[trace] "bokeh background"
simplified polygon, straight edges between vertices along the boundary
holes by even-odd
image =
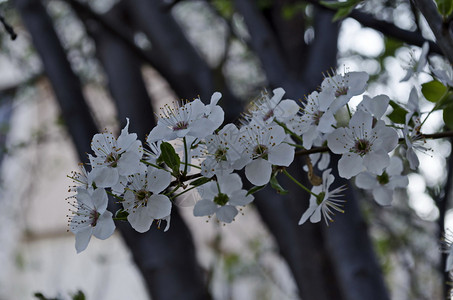
[[[428,141],[432,152],[419,154],[421,165],[418,173],[409,174],[409,188],[395,192],[392,207],[380,207],[363,191],[351,188],[345,213],[328,228],[322,223],[297,226],[297,221],[307,206],[308,200],[295,191],[286,199],[269,190],[257,195],[256,206],[250,205],[232,224],[225,226],[208,219],[192,217],[192,208],[198,197],[196,192],[178,200],[177,210],[182,217],[164,234],[154,227],[149,234],[132,235],[126,224],[106,241],[93,238],[85,252],[76,255],[74,235],[68,231],[70,171],[75,171],[87,151],[92,134],[105,128],[117,132],[125,123],[125,116],[131,118],[131,129],[143,138],[154,123],[154,112],[163,104],[179,99],[191,99],[200,95],[205,102],[215,90],[224,94],[222,102],[228,121],[237,121],[240,113],[263,89],[284,88],[288,98],[301,99],[319,86],[324,74],[366,70],[370,75],[368,95],[387,94],[393,100],[404,104],[412,87],[432,79],[423,73],[407,82],[401,83],[407,69],[420,54],[420,46],[426,40],[435,40],[432,31],[411,1],[367,1],[354,9],[349,17],[333,22],[334,13],[315,1],[283,0],[236,1],[222,0],[205,1],[67,0],[18,0],[0,2],[0,14],[18,35],[13,41],[6,30],[0,30],[0,140],[1,144],[0,229],[0,299],[37,299],[32,295],[39,291],[48,298],[69,299],[80,290],[90,299],[205,299],[208,292],[216,299],[445,299],[447,288],[439,247],[442,231],[453,227],[453,212],[449,201],[450,140]],[[356,263],[366,271],[360,280],[342,277],[341,269]],[[425,134],[443,129],[441,113],[433,113],[425,125]],[[356,298],[345,290],[359,282],[376,298]],[[337,249],[362,248],[363,260],[335,255]],[[439,67],[445,64],[437,48],[431,47],[430,60]],[[303,178],[303,161],[296,161],[293,169]],[[187,291],[174,298],[166,293],[171,289]],[[433,105],[421,98],[422,111],[428,111]],[[57,41],[46,27],[50,25],[55,30]],[[71,68],[60,68],[66,59]],[[348,226],[347,218],[359,222]],[[407,35],[398,35],[396,29],[403,30]],[[168,268],[181,275],[167,274]],[[354,231],[359,226],[366,231]]]

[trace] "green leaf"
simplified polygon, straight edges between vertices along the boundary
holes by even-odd
[[[438,110],[443,109],[453,104],[453,94],[450,90],[450,92],[438,102],[436,103],[435,110]]]
[[[123,209],[119,209],[115,214],[115,218],[119,219],[123,219],[126,220],[128,215],[130,214],[125,210]]]
[[[281,186],[277,180],[275,172],[271,177],[270,181],[271,187],[275,189],[276,190],[278,194],[285,195],[289,192],[286,190]]]
[[[85,300],[86,298],[83,292],[79,290],[77,293],[72,296],[72,300]]]
[[[439,13],[445,18],[447,18],[453,11],[453,0],[435,0],[438,8]]]
[[[255,193],[261,190],[266,187],[267,183],[266,185],[260,186],[255,186],[248,191],[246,195],[247,196]]]
[[[282,18],[285,20],[290,20],[294,18],[297,14],[305,12],[306,4],[301,2],[297,2],[293,4],[286,4],[282,6],[281,15],[282,13]]]
[[[333,17],[332,22],[335,22],[343,19],[347,17],[354,8],[354,6],[352,6],[350,7],[340,8]]]
[[[403,108],[398,104],[392,100],[390,100],[389,104],[392,106],[393,110],[388,116],[391,121],[398,124],[405,124],[405,117],[408,112],[408,111]]]
[[[161,149],[161,154],[159,158],[160,159],[173,171],[173,175],[175,175],[179,174],[180,161],[180,157],[179,156],[174,149],[172,145],[167,142],[163,142],[160,147]]]
[[[436,80],[432,80],[432,81],[422,84],[422,90],[421,90],[425,98],[431,102],[435,103],[440,100],[445,93],[447,89],[447,87],[445,86],[440,82]]]
[[[444,122],[448,128],[453,129],[453,105],[448,105],[443,111],[443,118]]]
[[[229,0],[214,0],[210,3],[216,8],[220,15],[226,18],[231,18],[234,13],[234,10],[232,2]]]
[[[210,179],[212,178],[202,177],[200,178],[199,178],[191,182],[190,185],[195,186],[200,186],[212,180]]]
[[[339,1],[335,2],[331,1],[320,1],[320,4],[328,8],[337,10],[343,8],[350,8],[350,7],[354,8],[357,4],[361,2],[361,0],[348,0],[346,1]]]

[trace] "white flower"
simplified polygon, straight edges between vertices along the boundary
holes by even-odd
[[[223,110],[218,106],[216,104],[219,98],[220,98],[218,94],[214,94],[211,100],[211,104],[205,106],[198,98],[191,102],[189,102],[182,106],[176,104],[172,107],[169,105],[165,105],[161,110],[156,127],[153,128],[148,137],[148,142],[153,142],[161,140],[168,141],[187,136],[191,136],[195,138],[203,138],[211,133],[218,128],[223,121]]]
[[[409,65],[406,69],[406,75],[399,81],[402,82],[409,80],[413,75],[421,72],[427,63],[427,55],[429,51],[429,43],[425,42],[422,47],[422,50],[418,60],[415,59],[414,56],[413,52],[410,52],[410,60]]]
[[[422,137],[420,130],[421,130],[421,126],[419,102],[418,94],[415,88],[413,88],[410,93],[409,99],[406,105],[408,112],[405,117],[405,125],[403,129],[403,133],[405,141],[406,146],[406,150],[405,155],[409,163],[411,169],[414,170],[418,168],[419,164],[419,160],[415,151],[416,150],[426,154],[430,149],[425,146],[426,141]]]
[[[318,170],[323,171],[329,166],[330,160],[330,154],[328,153],[315,153],[309,155],[310,160],[313,167],[317,165]],[[306,164],[303,168],[304,171],[308,172],[309,170],[308,166]]]
[[[390,163],[388,153],[394,149],[398,142],[398,134],[393,128],[387,127],[379,122],[374,128],[372,127],[373,117],[368,113],[359,109],[352,117],[347,128],[338,128],[327,137],[329,149],[334,153],[339,154],[343,154],[338,163],[339,175],[344,178],[348,179],[362,172],[365,168],[370,172],[374,174],[381,174],[383,170]]]
[[[441,248],[441,252],[448,254],[445,267],[445,272],[449,272],[453,270],[453,235],[452,230],[448,229],[443,233],[441,244],[440,250]]]
[[[448,86],[453,87],[453,70],[451,66],[446,64],[444,67],[445,68],[444,70],[431,68],[431,70],[434,74],[438,80],[446,86]]]
[[[210,135],[205,138],[206,148],[206,158],[201,165],[201,174],[206,177],[211,177],[215,174],[218,175],[229,174],[236,168],[235,164],[241,157],[243,150],[242,145],[238,142],[239,136],[239,129],[233,124],[227,124],[216,134]]]
[[[69,174],[67,177],[72,179],[75,185],[74,186],[70,186],[69,191],[70,192],[77,192],[78,187],[85,189],[93,189],[96,185],[94,182],[94,177],[92,172],[87,172],[83,164],[79,164],[81,171],[79,172],[72,171],[70,176]]]
[[[172,206],[171,202],[167,196],[158,194],[168,187],[171,181],[171,177],[170,173],[164,170],[148,167],[146,173],[136,174],[131,177],[131,182],[124,195],[124,202],[122,202],[124,208],[129,214],[127,218],[132,227],[139,232],[144,232],[148,231],[152,223],[156,219],[163,219],[170,215]]]
[[[263,122],[269,124],[276,118],[277,120],[282,121],[295,115],[299,111],[299,107],[297,103],[293,100],[289,99],[281,100],[285,92],[283,88],[278,88],[273,90],[274,95],[270,98],[268,94],[265,91],[260,98],[254,102],[250,112],[252,114],[252,118],[256,119],[259,124]]]
[[[161,154],[161,150],[160,147],[162,143],[162,141],[151,142],[147,141],[148,147],[149,145],[150,150],[145,150],[145,160],[148,162],[152,164],[156,164],[157,159],[159,158]]]
[[[218,220],[227,223],[231,223],[238,212],[236,206],[243,206],[253,201],[254,197],[251,195],[246,195],[247,191],[242,189],[242,183],[239,175],[235,173],[217,177],[217,182],[211,181],[198,188],[202,197],[200,201],[197,202],[194,208],[194,216],[209,216],[215,213]]]
[[[309,150],[312,146],[314,141],[323,133],[329,133],[333,131],[336,124],[336,121],[332,112],[329,108],[332,103],[335,99],[330,93],[319,93],[315,91],[306,98],[306,102],[303,109],[303,114],[301,117],[300,131],[303,136],[303,147]]]
[[[113,134],[108,132],[97,134],[92,139],[91,147],[96,156],[89,155],[90,162],[92,167],[93,179],[98,187],[111,187],[118,185],[121,176],[123,177],[143,171],[145,167],[140,161],[142,157],[143,153],[141,142],[137,139],[137,135],[128,133],[129,119],[127,119],[127,124],[117,139],[114,138]]]
[[[221,92],[216,92],[211,96],[210,103],[204,107],[206,108],[205,112],[203,116],[209,120],[213,122],[213,128],[215,128],[213,131],[221,126],[224,120],[224,112],[222,108],[218,105],[217,104],[220,99],[222,96]]]
[[[363,99],[357,107],[358,110],[362,110],[367,112],[374,116],[377,120],[380,120],[385,113],[388,107],[390,100],[388,96],[386,95],[379,95],[372,98],[368,96],[364,95]]]
[[[106,210],[108,202],[108,198],[104,189],[99,188],[95,190],[89,189],[78,188],[76,196],[76,202],[72,204],[77,210],[72,212],[73,214],[70,221],[70,231],[74,233],[76,241],[75,245],[77,253],[79,253],[87,248],[92,235],[102,240],[106,239],[112,235],[115,229],[115,225],[112,218],[112,213]]]
[[[335,178],[331,173],[331,169],[328,169],[323,172],[322,177],[322,184],[318,186],[313,186],[311,192],[318,195],[317,197],[311,194],[309,207],[304,213],[301,218],[298,224],[301,225],[306,222],[309,217],[312,223],[318,223],[321,219],[321,215],[323,216],[326,223],[328,225],[328,221],[333,222],[331,215],[333,215],[335,210],[343,213],[342,204],[339,204],[346,201],[337,198],[343,195],[339,194],[345,190],[344,186],[337,188],[331,191],[329,189]]]
[[[293,160],[295,151],[293,147],[284,142],[286,135],[282,127],[276,125],[266,126],[262,126],[255,123],[252,123],[241,128],[241,135],[239,140],[245,148],[244,155],[248,160],[245,169],[245,173],[248,180],[253,184],[259,186],[263,185],[269,182],[272,171],[272,165],[283,166],[289,166]]]
[[[403,170],[403,165],[401,159],[398,157],[394,156],[391,157],[389,166],[385,169],[381,175],[373,174],[369,172],[364,172],[357,175],[355,183],[360,188],[364,189],[371,190],[374,198],[377,203],[384,206],[390,205],[392,201],[393,197],[393,190],[396,188],[402,188],[408,185],[408,177],[400,174]]]
[[[366,84],[370,76],[365,72],[348,72],[343,75],[339,74],[332,76],[326,77],[323,81],[321,85],[321,89],[323,93],[329,93],[336,98],[329,108],[332,114],[334,114],[342,107],[347,104],[350,99],[354,96],[361,94],[365,91]]]

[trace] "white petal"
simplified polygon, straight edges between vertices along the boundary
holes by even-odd
[[[217,204],[216,204],[212,201],[204,199],[202,199],[195,204],[193,212],[194,216],[206,216],[214,214],[217,210]]]
[[[115,143],[115,139],[112,133],[98,133],[93,136],[92,140],[91,147],[95,154],[100,157],[105,156],[112,152],[112,147]]]
[[[211,134],[216,129],[215,126],[214,122],[206,118],[202,118],[193,122],[190,126],[190,131],[189,135],[195,137],[202,139]]]
[[[216,211],[216,216],[219,221],[227,223],[231,223],[238,212],[236,208],[230,205],[226,205],[221,207]]]
[[[267,184],[269,181],[271,176],[272,168],[271,163],[268,162],[268,161],[261,158],[257,158],[259,159],[254,160],[249,164],[245,167],[245,173],[248,180],[253,184],[257,186],[261,186]]]
[[[371,98],[367,96],[363,96],[363,101],[359,104],[358,108],[360,108],[364,107],[364,111],[365,110],[372,114],[375,118],[379,119],[383,116],[387,109],[390,100],[388,96],[384,95],[378,95],[377,97]]]
[[[290,117],[294,115],[298,112],[300,108],[299,106],[294,100],[286,99],[287,100],[283,100],[275,107],[274,111],[274,115],[278,118],[286,118]]]
[[[363,164],[362,158],[359,155],[355,154],[346,154],[341,157],[341,158],[338,163],[339,176],[348,179],[358,174],[364,169]]]
[[[379,183],[378,183],[376,175],[372,174],[368,172],[363,172],[359,174],[358,174],[355,180],[355,185],[356,183],[357,187],[364,189],[372,189],[376,187]]]
[[[242,182],[240,177],[238,174],[232,173],[234,174],[230,174],[218,177],[218,181],[220,188],[221,192],[229,195],[233,192],[239,190],[241,190],[242,186]]]
[[[310,218],[310,222],[312,223],[316,223],[320,222],[321,218],[321,215],[322,205],[318,205],[320,206],[317,206]]]
[[[213,131],[212,132],[217,129],[221,126],[224,120],[224,113],[223,109],[219,106],[215,106],[211,108],[211,111],[208,117],[208,120],[212,121],[213,127],[209,129]]]
[[[446,263],[445,272],[448,272],[452,270],[453,268],[453,248],[451,244],[450,247],[450,248]]]
[[[176,138],[176,133],[171,129],[165,125],[158,122],[157,126],[154,127],[149,134],[147,140],[150,144],[151,143],[158,141],[167,141],[172,140]]]
[[[375,128],[378,136],[379,142],[377,145],[378,148],[381,148],[387,152],[387,153],[393,150],[398,144],[398,134],[395,129],[389,127],[383,126],[379,128]]]
[[[388,184],[389,187],[393,188],[393,189],[398,187],[400,188],[404,188],[408,186],[408,177],[406,176],[394,175],[390,177],[390,181]]]
[[[386,170],[386,173],[390,176],[396,175],[400,175],[401,174],[403,170],[403,166],[402,162],[400,158],[396,156],[392,156],[390,159],[390,163]]]
[[[220,92],[214,92],[212,96],[211,97],[210,101],[210,105],[217,105],[218,101],[221,99],[222,95]]]
[[[153,195],[149,198],[146,209],[148,210],[150,216],[154,219],[161,219],[169,215],[170,215],[172,206],[171,202],[167,196],[163,195]]]
[[[168,172],[164,170],[159,169],[152,167],[148,167],[147,184],[148,189],[154,193],[159,193],[165,189],[170,185],[171,181],[171,174]]]
[[[330,150],[334,153],[338,154],[342,154],[348,152],[353,145],[348,142],[349,133],[348,132],[345,128],[338,128],[327,136],[328,146]]]
[[[336,125],[336,120],[334,116],[331,112],[327,111],[329,112],[324,113],[319,120],[318,130],[323,133],[329,133],[335,130],[335,128],[331,125]]]
[[[93,227],[89,226],[88,226],[82,230],[78,231],[75,235],[75,246],[77,253],[79,253],[85,250],[87,247],[91,238],[92,230],[93,232]]]
[[[137,140],[137,134],[135,133],[128,133],[129,120],[127,117],[127,122],[126,126],[122,129],[121,133],[117,140],[117,147],[122,149],[123,151],[127,151],[135,142],[139,142],[141,146],[141,142]]]
[[[321,159],[318,164],[318,169],[322,171],[323,170],[324,170],[329,166],[330,160],[330,154],[326,153],[324,153],[321,155]]]
[[[93,235],[97,238],[103,240],[107,239],[109,237],[114,233],[115,227],[114,220],[113,222],[112,216],[113,216],[111,212],[110,211],[106,211],[98,218],[97,223],[93,230]]]
[[[280,87],[273,90],[273,95],[271,99],[270,100],[271,105],[272,103],[272,107],[275,107],[280,101],[285,93],[285,91],[284,89]]]
[[[418,168],[419,164],[419,160],[416,154],[412,148],[408,148],[406,152],[406,158],[408,159],[410,167],[412,170],[416,170]]]
[[[77,201],[90,208],[94,209],[94,206],[92,197],[92,193],[87,190],[83,188],[78,188],[76,197]]]
[[[121,155],[121,157],[118,162],[118,166],[117,167],[119,175],[121,175],[126,176],[135,174],[139,172],[141,162],[139,161],[142,157],[142,153],[132,152],[126,152]]]
[[[303,147],[306,149],[311,149],[314,141],[318,135],[319,134],[317,128],[317,127],[312,125],[312,126],[305,127],[308,129],[304,134],[303,132]]]
[[[108,203],[108,199],[106,191],[102,188],[95,189],[92,195],[92,199],[95,210],[99,213],[102,214],[106,211]]]
[[[384,169],[385,168],[389,165],[390,161],[388,154],[383,150],[377,150],[379,151],[371,152],[369,153],[364,156],[363,157],[363,164],[367,169],[370,172],[374,174],[380,175]]]
[[[283,143],[279,145],[270,150],[268,154],[268,161],[274,165],[283,166],[289,166],[292,162],[294,159],[295,151],[294,147],[289,145],[285,143]]]
[[[310,205],[309,207],[304,213],[299,221],[298,225],[302,225],[304,223],[311,217],[318,206],[315,200],[313,202],[310,198]]]
[[[236,191],[231,194],[230,199],[228,203],[235,206],[244,206],[252,202],[254,199],[253,195],[250,195],[246,196],[247,192],[246,190],[238,190],[240,191]]]
[[[93,177],[93,181],[96,183],[97,187],[104,187],[102,188],[111,187],[117,184],[118,183],[119,175],[117,168],[105,167],[96,167],[92,169]]]
[[[143,207],[139,206],[134,212],[130,212],[127,218],[127,219],[131,225],[136,231],[141,233],[145,232],[149,230],[153,221],[153,218],[149,215],[149,211],[144,208],[146,207]]]
[[[373,121],[371,114],[362,110],[357,110],[352,117],[349,123],[349,128],[354,128],[357,132],[356,131],[356,136],[361,137],[361,132],[365,131],[367,132],[371,132],[372,125]]]
[[[377,187],[379,188],[374,189],[372,193],[374,198],[377,203],[383,206],[390,206],[393,199],[393,190],[382,187]]]

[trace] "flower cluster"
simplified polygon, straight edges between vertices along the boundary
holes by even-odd
[[[309,194],[308,209],[301,213],[299,225],[308,221],[319,222],[323,217],[327,225],[332,221],[334,212],[344,212],[344,186],[337,185],[331,168],[337,169],[340,177],[354,180],[357,187],[368,190],[379,205],[391,205],[394,189],[406,187],[409,179],[403,173],[403,159],[414,169],[418,167],[418,159],[414,150],[422,147],[419,143],[423,138],[421,128],[425,120],[418,106],[419,96],[415,88],[410,94],[408,103],[404,106],[392,101],[385,95],[369,96],[363,94],[361,103],[355,107],[349,105],[351,98],[362,95],[366,90],[369,75],[364,72],[349,72],[325,77],[318,90],[306,96],[304,101],[284,100],[285,91],[281,88],[274,89],[272,94],[264,92],[245,114],[240,126],[232,123],[223,125],[224,113],[218,103],[222,95],[217,92],[212,95],[210,103],[206,105],[198,98],[190,102],[163,106],[158,116],[157,125],[150,131],[144,146],[134,133],[128,132],[129,120],[117,138],[111,133],[106,132],[94,135],[91,146],[94,154],[89,154],[91,170],[73,174],[71,178],[78,184],[70,190],[76,192],[73,214],[70,218],[70,229],[76,236],[76,248],[78,252],[85,250],[92,235],[101,239],[109,237],[115,229],[114,220],[128,221],[135,230],[145,233],[155,222],[159,228],[163,219],[166,223],[165,231],[169,229],[171,212],[177,197],[188,192],[195,192],[199,199],[193,209],[193,214],[200,217],[213,216],[220,222],[229,223],[234,220],[241,208],[254,200],[253,193],[269,185],[281,193],[286,192],[277,181],[277,176],[286,175]],[[306,155],[307,165],[303,167],[312,186],[307,188],[285,169],[293,163],[295,155]],[[108,194],[122,207],[113,214],[107,210]],[[243,189],[243,180],[236,172],[243,169],[246,179],[253,187],[249,190]],[[451,84],[451,77],[437,70],[432,74],[440,74],[442,83]],[[331,152],[340,156],[337,166],[332,166],[330,158]]]

